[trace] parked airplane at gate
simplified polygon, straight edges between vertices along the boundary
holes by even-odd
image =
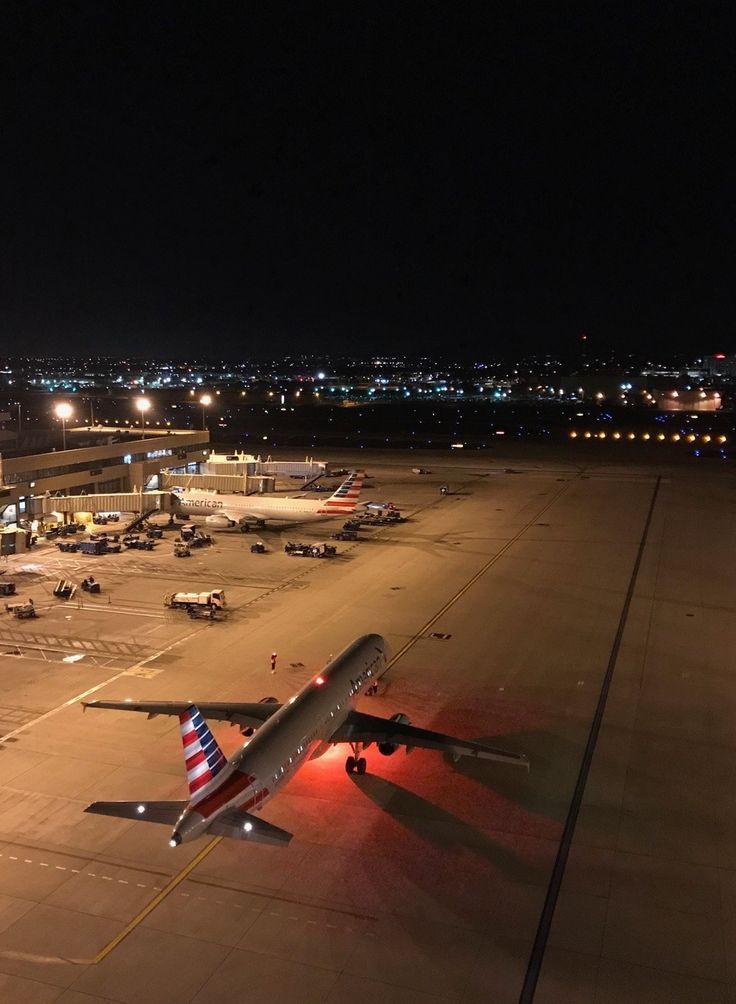
[[[178,510],[189,515],[204,515],[209,525],[222,528],[251,523],[262,525],[269,523],[293,524],[311,522],[349,515],[355,511],[366,471],[358,470],[352,472],[333,494],[326,499],[288,498],[278,498],[212,493],[204,491],[177,491]]]
[[[449,752],[456,759],[467,756],[530,767],[526,756],[414,727],[403,713],[386,719],[357,711],[352,707],[357,696],[373,688],[388,663],[388,645],[380,635],[370,634],[357,638],[286,703],[216,703],[99,701],[85,702],[84,707],[144,712],[150,717],[172,714],[179,717],[190,797],[188,801],[139,801],[95,802],[86,807],[86,812],[172,825],[171,847],[207,834],[278,844],[288,844],[292,834],[254,815],[307,760],[321,756],[332,744],[345,743],[352,748],[344,766],[349,773],[365,774],[367,761],[361,753],[375,742],[381,755],[390,756],[401,746]],[[227,760],[205,721],[205,717],[232,723],[253,738]]]

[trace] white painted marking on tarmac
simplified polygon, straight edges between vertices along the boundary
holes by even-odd
[[[32,859],[24,859],[24,863],[33,863]]]
[[[119,884],[129,884],[127,880],[121,879],[119,879],[117,880]]]
[[[94,606],[84,607],[85,612],[93,610],[100,612],[114,612],[131,616],[153,618],[163,620],[165,615],[146,611],[129,610],[128,609],[109,606],[92,607]]]
[[[14,860],[17,861],[18,859],[16,856],[12,855],[10,855],[10,860]]]
[[[0,744],[20,734],[30,728],[55,715],[59,712],[81,701],[133,671],[141,668],[165,654],[175,647],[187,641],[195,635],[206,629],[206,627],[200,627],[143,660],[126,670],[122,670],[106,680],[69,699],[58,706],[39,716],[10,732],[0,737]]]
[[[145,884],[140,883],[136,883],[137,887],[142,888],[146,888]]]
[[[43,867],[49,867],[48,863],[44,862],[39,862],[40,866]]]
[[[66,871],[67,870],[65,866],[55,865],[56,870]]]

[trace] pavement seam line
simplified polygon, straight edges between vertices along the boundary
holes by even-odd
[[[639,572],[650,531],[661,482],[659,475],[655,483],[616,631],[614,637],[574,789],[554,863],[519,999],[519,1004],[532,1004],[541,972],[545,952],[580,810],[582,803],[616,665],[638,579]]]
[[[223,837],[215,837],[178,873],[162,889],[158,893],[118,934],[99,951],[95,957],[91,960],[93,964],[99,964],[149,916],[152,911],[178,887],[199,864],[210,854],[221,841]]]
[[[452,596],[437,613],[432,616],[404,645],[389,661],[379,679],[383,677],[455,603],[524,535],[559,499],[567,490],[571,482],[566,482],[560,490],[526,523]]]

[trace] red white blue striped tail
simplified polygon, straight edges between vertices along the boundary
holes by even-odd
[[[333,494],[328,498],[319,510],[320,513],[338,515],[351,513],[355,510],[361,491],[365,474],[365,470],[357,470],[352,472]]]
[[[227,761],[198,708],[192,705],[179,715],[186,770],[191,800],[195,802],[205,793],[204,789],[223,768]]]

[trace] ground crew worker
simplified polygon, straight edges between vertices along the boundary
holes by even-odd
[[[271,657],[271,672],[272,674],[276,672],[277,654],[276,652],[272,652]]]

